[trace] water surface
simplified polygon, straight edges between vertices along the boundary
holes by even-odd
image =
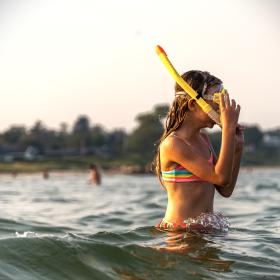
[[[87,183],[87,174],[79,173],[51,173],[49,180],[44,180],[40,174],[30,175],[19,175],[14,178],[9,175],[0,175],[0,279],[119,279],[272,279],[280,279],[280,255],[279,251],[280,237],[279,207],[280,169],[241,170],[235,192],[231,198],[223,198],[216,194],[215,201],[215,210],[221,212],[230,219],[231,226],[228,233],[199,234],[186,236],[183,241],[181,237],[155,230],[154,225],[163,217],[166,204],[166,194],[154,176],[103,175],[102,186],[93,186]]]

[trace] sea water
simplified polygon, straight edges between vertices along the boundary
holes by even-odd
[[[87,173],[50,173],[50,178],[45,180],[41,174],[10,176],[12,175],[0,175],[0,279],[38,280],[73,279],[122,279],[126,280],[157,279],[280,279],[280,224],[279,220],[280,208],[280,169],[258,169],[241,170],[234,194],[229,198],[220,197],[217,192],[215,199],[215,211],[222,213],[230,223],[229,230],[204,234],[175,234],[157,231],[154,227],[164,215],[166,203],[166,194],[154,176],[148,175],[142,176],[103,174],[101,186],[95,186],[87,183]]]

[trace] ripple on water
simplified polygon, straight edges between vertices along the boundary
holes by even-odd
[[[270,182],[272,183],[268,183],[264,184],[266,183],[258,184],[256,185],[255,188],[256,191],[279,191],[280,189],[279,185],[276,183]]]
[[[190,235],[163,233],[150,226],[157,223],[164,214],[167,199],[158,182],[150,177],[132,176],[104,176],[101,186],[96,189],[85,184],[85,174],[66,175],[46,181],[39,176],[24,176],[11,181],[7,179],[0,181],[1,192],[0,233],[0,279],[27,280],[48,279],[120,279],[124,280],[141,279],[251,279],[275,279],[280,275],[278,246],[280,242],[279,235],[280,231],[279,216],[279,201],[278,190],[280,183],[280,174],[260,170],[241,174],[234,194],[229,200],[217,196],[215,207],[217,211],[223,210],[224,216],[229,217],[231,225],[228,233],[194,234]]]

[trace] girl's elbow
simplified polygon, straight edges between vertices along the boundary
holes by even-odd
[[[232,193],[232,191],[228,189],[227,189],[224,187],[215,185],[215,187],[218,192],[222,197],[227,198],[231,197]]]
[[[230,182],[230,178],[228,178],[224,176],[220,176],[218,179],[218,184],[216,184],[222,187],[226,187],[229,186]]]
[[[228,193],[224,193],[221,195],[225,198],[227,198],[231,197],[232,193],[232,192]]]
[[[215,170],[214,173],[215,174],[213,179],[214,179],[216,185],[218,185],[222,187],[228,187],[226,186],[230,185],[231,179],[231,174],[230,174],[227,172],[225,172],[221,170]]]

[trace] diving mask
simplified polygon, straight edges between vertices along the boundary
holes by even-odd
[[[213,109],[216,113],[220,114],[220,95],[222,94],[224,94],[228,91],[222,86],[224,85],[220,84],[219,87],[218,91],[213,93],[214,94],[207,94],[203,93],[206,91],[207,84],[206,86],[206,83],[202,91],[201,95],[204,100],[208,101],[212,101],[218,105],[218,108],[216,109],[213,108]],[[188,94],[184,91],[180,91],[175,93],[175,96],[188,96]],[[190,98],[191,100],[191,97]]]
[[[223,86],[221,83],[219,86],[219,90],[216,92],[212,94],[204,94],[205,90],[205,87],[203,90],[201,95],[204,100],[212,101],[220,106],[220,96],[221,94],[225,94],[227,91]],[[188,96],[188,94],[184,91],[180,91],[175,93],[175,96]]]
[[[205,89],[204,91],[203,89],[202,96],[204,100],[212,101],[220,106],[220,96],[221,94],[225,94],[227,92],[225,88],[224,88],[222,84],[221,85],[220,83],[218,92],[216,92],[212,94],[204,94]]]

